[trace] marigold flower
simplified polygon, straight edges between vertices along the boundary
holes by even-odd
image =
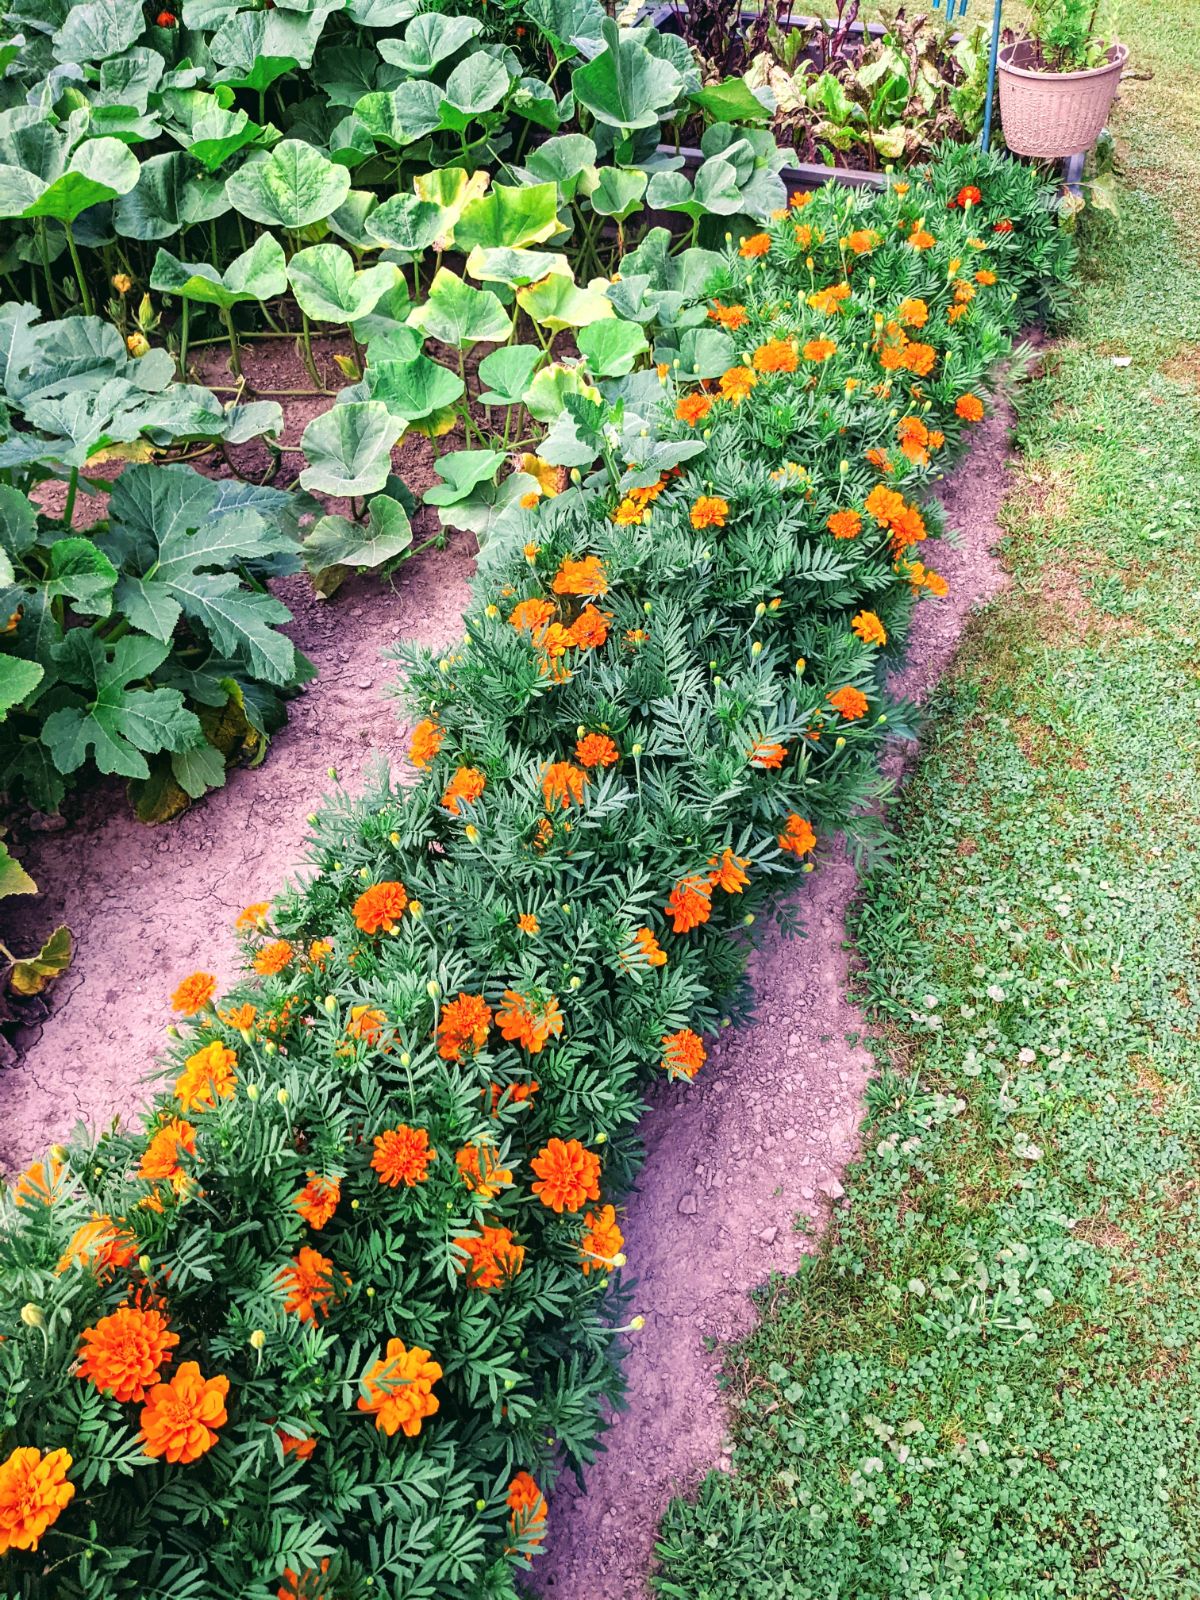
[[[456,1237],[454,1243],[466,1254],[466,1260],[460,1263],[459,1270],[464,1273],[470,1287],[486,1292],[509,1284],[522,1270],[525,1252],[524,1247],[516,1243],[509,1228],[484,1225],[480,1233]]]
[[[795,191],[790,198],[790,205],[793,210],[799,210],[803,209],[813,201],[813,195],[811,192],[801,191]]]
[[[615,1208],[611,1205],[605,1205],[597,1211],[588,1210],[584,1216],[584,1231],[579,1246],[581,1270],[586,1277],[593,1271],[607,1272],[613,1267],[624,1246],[624,1237],[616,1221]]]
[[[919,342],[910,342],[904,349],[904,366],[917,376],[928,376],[936,362],[937,353],[933,346]]]
[[[41,1538],[56,1521],[75,1494],[75,1486],[67,1480],[67,1473],[73,1464],[73,1457],[63,1448],[56,1449],[43,1456],[39,1448],[20,1447],[13,1450],[0,1467],[0,1556],[12,1550],[36,1552]]]
[[[534,1094],[538,1092],[539,1086],[536,1081],[511,1083],[503,1086],[494,1082],[490,1085],[491,1103],[491,1113],[493,1117],[497,1115],[501,1098],[507,1096],[509,1104],[523,1103],[531,1099]]]
[[[714,300],[708,312],[709,319],[717,322],[728,331],[736,331],[748,321],[748,313],[743,305],[726,306]]]
[[[835,341],[820,338],[806,342],[803,348],[804,359],[818,364],[824,362],[836,353],[837,345]]]
[[[98,1390],[109,1393],[119,1402],[142,1401],[148,1389],[160,1381],[160,1368],[172,1359],[170,1352],[179,1342],[178,1335],[170,1331],[167,1321],[158,1310],[124,1305],[82,1332],[78,1377],[90,1380]]]
[[[675,1033],[662,1038],[663,1056],[661,1064],[671,1078],[683,1077],[692,1080],[705,1061],[707,1053],[699,1035],[686,1027]]]
[[[509,624],[519,632],[527,632],[536,636],[555,615],[555,608],[553,603],[543,598],[534,597],[519,602],[509,616]]]
[[[757,382],[756,376],[750,368],[743,366],[737,366],[727,370],[720,378],[719,385],[721,396],[736,405],[740,404]]]
[[[141,1412],[139,1437],[144,1441],[143,1453],[153,1458],[163,1457],[170,1463],[189,1464],[197,1460],[217,1443],[217,1429],[227,1421],[225,1402],[230,1387],[228,1378],[220,1375],[204,1380],[197,1362],[183,1362],[172,1379],[160,1383],[151,1389]]]
[[[563,1140],[553,1137],[530,1163],[538,1181],[531,1186],[544,1205],[558,1213],[579,1211],[586,1200],[599,1200],[599,1158],[581,1145],[577,1139]]]
[[[871,253],[881,242],[881,236],[873,230],[867,229],[859,229],[851,232],[844,241],[847,248],[856,255]]]
[[[181,982],[175,991],[171,1001],[172,1009],[186,1016],[195,1015],[209,1006],[217,990],[217,978],[209,973],[195,972]]]
[[[582,651],[601,647],[607,640],[609,627],[613,619],[611,613],[604,613],[589,603],[582,610],[568,630],[571,643]]]
[[[897,435],[901,451],[914,464],[923,465],[928,463],[929,459],[928,449],[929,433],[925,423],[917,416],[905,416],[897,425]]]
[[[468,1189],[484,1199],[492,1199],[505,1187],[512,1186],[512,1172],[501,1167],[494,1147],[488,1144],[470,1143],[458,1150],[455,1159],[457,1168]]]
[[[285,1292],[285,1311],[296,1314],[302,1323],[314,1323],[323,1315],[327,1315],[329,1304],[333,1296],[333,1261],[311,1247],[305,1245],[290,1263],[277,1274],[274,1281],[277,1288]]]
[[[518,916],[517,923],[519,931],[530,936],[537,935],[540,931],[540,924],[537,917],[530,913],[522,913]]]
[[[764,256],[769,252],[771,245],[771,240],[769,235],[765,233],[758,233],[742,239],[739,249],[740,256],[745,259],[755,259]]]
[[[648,927],[641,927],[634,935],[634,939],[644,960],[649,966],[656,967],[667,964],[667,955],[661,948],[653,931]]]
[[[341,1199],[340,1179],[320,1176],[314,1170],[308,1170],[306,1186],[291,1200],[293,1207],[314,1231],[320,1231],[333,1216]]]
[[[294,961],[295,953],[290,941],[278,940],[266,945],[256,954],[253,965],[256,972],[264,976],[274,976],[285,970]]]
[[[236,1078],[233,1070],[237,1059],[234,1052],[218,1041],[212,1041],[187,1059],[184,1070],[175,1081],[174,1092],[184,1111],[191,1112],[214,1107],[218,1098],[231,1098],[235,1093]]]
[[[235,921],[235,930],[244,931],[260,927],[270,910],[270,902],[258,902],[246,906],[238,915]]]
[[[974,299],[976,292],[974,284],[965,280],[959,280],[955,282],[953,292],[955,301],[961,305],[967,305]]]
[[[720,857],[709,858],[709,866],[715,869],[709,876],[709,882],[714,888],[718,887],[727,893],[741,893],[743,888],[749,885],[749,879],[744,870],[750,863],[748,858],[738,857],[731,848],[726,848]]]
[[[747,753],[747,759],[749,764],[763,770],[779,770],[788,751],[785,745],[759,738]]]
[[[583,804],[585,786],[588,780],[587,773],[570,762],[556,761],[549,764],[543,769],[541,783],[546,810],[568,809],[572,803]]]
[[[387,1022],[386,1014],[382,1010],[360,1004],[353,1006],[345,1030],[347,1038],[373,1046],[379,1043]]]
[[[755,370],[761,373],[791,373],[796,371],[798,366],[798,358],[795,346],[792,341],[784,339],[774,339],[763,344],[755,349],[752,359]]]
[[[608,579],[599,557],[592,555],[578,560],[564,558],[550,586],[556,594],[564,595],[568,594],[594,598],[603,596],[608,590]]]
[[[58,1156],[51,1154],[45,1162],[36,1160],[18,1177],[13,1190],[15,1203],[21,1207],[35,1202],[40,1205],[50,1205],[57,1199],[66,1177],[67,1170],[65,1164]]]
[[[974,423],[982,420],[984,413],[984,404],[975,394],[967,393],[958,397],[955,406],[956,415],[963,420]]]
[[[904,511],[905,505],[903,498],[898,492],[883,485],[876,485],[870,492],[865,503],[865,510],[877,521],[888,526]]]
[[[807,297],[807,304],[821,315],[833,315],[845,309],[845,301],[849,298],[851,291],[849,283],[842,282],[814,292]]]
[[[277,1600],[333,1600],[332,1594],[323,1587],[330,1564],[329,1558],[323,1558],[319,1568],[307,1568],[298,1573],[288,1566],[284,1569],[281,1585],[277,1590]]]
[[[509,1526],[512,1536],[521,1540],[525,1547],[542,1544],[547,1516],[546,1500],[529,1472],[521,1471],[512,1480],[508,1490],[506,1502],[510,1510]]]
[[[623,636],[623,644],[631,650],[639,648],[649,640],[649,634],[646,630],[639,628],[632,628],[626,630]]]
[[[860,514],[854,509],[835,511],[827,519],[826,526],[835,539],[848,539],[856,537],[861,532],[862,520]]]
[[[960,189],[956,197],[955,204],[960,207],[965,207],[979,204],[983,198],[980,189],[974,185],[968,185]]]
[[[56,1272],[60,1275],[75,1266],[92,1271],[101,1282],[105,1282],[117,1272],[125,1269],[136,1259],[139,1249],[137,1238],[129,1229],[121,1227],[106,1214],[94,1214],[92,1218],[76,1229],[57,1265]]]
[[[686,933],[709,920],[711,913],[712,885],[706,878],[694,876],[679,880],[672,890],[665,909],[672,920],[674,933]]]
[[[245,1003],[228,1011],[218,1013],[221,1021],[230,1028],[236,1031],[248,1031],[253,1028],[257,1019],[257,1010],[252,1004]]]
[[[922,227],[917,226],[909,236],[908,243],[916,250],[921,251],[929,249],[935,245],[936,241],[932,235]]]
[[[472,804],[480,798],[486,786],[486,777],[479,769],[461,765],[455,772],[441,799],[441,806],[456,816],[460,814],[460,805],[464,802]]]
[[[863,609],[852,619],[851,628],[864,644],[883,646],[887,641],[887,635],[882,623],[875,613]]]
[[[976,283],[982,286],[991,286],[995,285],[997,281],[997,274],[989,269],[980,269],[975,274],[975,279]]]
[[[418,1436],[424,1418],[434,1415],[439,1410],[439,1399],[431,1393],[433,1384],[442,1377],[442,1367],[431,1359],[431,1352],[418,1346],[409,1349],[400,1338],[390,1338],[384,1359],[375,1362],[363,1377],[360,1386],[367,1391],[357,1399],[357,1410],[375,1415],[377,1428],[391,1437],[399,1430],[409,1438]]]
[[[960,303],[956,303],[948,307],[947,312],[947,320],[949,324],[954,324],[961,318],[969,314],[969,306]]]
[[[701,530],[710,527],[721,527],[725,525],[729,510],[728,503],[721,497],[702,495],[694,502],[690,510],[690,521],[694,529]]]
[[[188,1178],[180,1161],[180,1151],[194,1156],[196,1144],[196,1128],[184,1119],[172,1117],[152,1135],[140,1160],[138,1176],[149,1181],[164,1180],[169,1181],[178,1194],[187,1185]]]
[[[297,1437],[284,1433],[281,1429],[276,1429],[276,1436],[279,1441],[284,1457],[294,1456],[300,1460],[309,1460],[314,1453],[318,1442],[316,1438],[311,1436]]]
[[[993,231],[999,233],[1011,233],[1013,230],[1013,223],[1009,218],[1004,218],[997,221],[993,226]]]
[[[868,709],[868,700],[862,692],[853,686],[847,685],[830,694],[826,698],[844,720],[856,720],[864,716]]]
[[[575,750],[576,759],[583,768],[610,767],[620,759],[620,753],[614,741],[606,735],[595,733],[590,733],[578,738]]]
[[[905,506],[892,522],[893,548],[899,550],[926,538],[926,530],[923,518],[915,506]]]
[[[931,593],[940,598],[945,596],[948,592],[948,583],[942,576],[926,568],[924,575],[924,587]]]
[[[409,758],[414,765],[421,769],[427,769],[439,752],[445,736],[444,731],[434,720],[426,718],[417,723],[412,731],[409,748]]]
[[[457,999],[448,1001],[442,1009],[438,1024],[439,1054],[443,1059],[461,1062],[466,1057],[472,1056],[485,1046],[492,1019],[492,1011],[481,995],[471,995],[460,991]]]
[[[496,1021],[506,1041],[519,1043],[531,1053],[540,1053],[551,1036],[560,1037],[564,1028],[562,1014],[555,995],[550,995],[540,1004],[512,989],[506,989],[503,996],[504,1004],[496,1014]]]
[[[386,1130],[373,1138],[374,1152],[370,1165],[378,1174],[380,1182],[395,1188],[402,1183],[411,1188],[427,1180],[428,1168],[438,1153],[429,1145],[428,1131],[424,1129],[415,1129],[404,1123]]]
[[[795,813],[790,813],[785,820],[783,832],[778,835],[778,842],[781,849],[802,856],[814,850],[817,842],[815,834],[809,823]]]
[[[713,402],[710,396],[697,392],[682,397],[678,400],[675,410],[676,419],[694,427],[705,419],[711,410]]]
[[[642,524],[650,514],[646,504],[626,495],[611,514],[610,520],[617,526],[637,526]]]
[[[390,933],[396,928],[398,921],[408,904],[408,895],[405,886],[400,881],[386,881],[371,886],[358,897],[353,908],[353,916],[356,926],[364,933],[371,935],[381,932]]]
[[[317,939],[310,942],[307,953],[308,962],[315,968],[322,968],[328,955],[332,953],[334,947],[331,940]]]
[[[897,319],[900,323],[919,330],[928,320],[928,308],[926,302],[919,298],[905,298],[901,303],[897,312]]]

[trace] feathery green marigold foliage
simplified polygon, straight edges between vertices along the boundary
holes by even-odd
[[[620,1386],[618,1334],[638,1328],[615,1207],[637,1171],[642,1090],[659,1075],[688,1080],[703,1066],[705,1037],[746,1011],[745,962],[754,937],[809,866],[818,834],[872,835],[881,741],[904,722],[881,687],[885,661],[902,642],[917,594],[941,583],[913,553],[938,515],[914,502],[973,424],[1029,283],[1021,261],[1056,225],[1032,179],[1003,192],[1015,232],[991,235],[989,202],[946,211],[935,182],[873,200],[827,190],[727,254],[698,320],[731,354],[706,393],[649,370],[607,386],[595,430],[602,469],[494,532],[459,647],[403,655],[416,783],[380,774],[362,801],[336,795],[314,823],[310,881],[243,915],[249,977],[221,998],[205,973],[184,980],[174,1004],[188,1019],[145,1133],[109,1132],[56,1154],[20,1182],[0,1239],[0,1364],[8,1394],[5,1444],[19,1453],[0,1466],[0,1534],[13,1551],[10,1583],[22,1598],[322,1594],[329,1600],[505,1600],[546,1532],[545,1490],[562,1467],[586,1465]],[[628,469],[617,423],[627,407],[647,414],[646,445],[676,466]],[[23,1474],[46,1514],[13,1530],[3,1523],[4,1490]],[[572,414],[581,438],[594,422],[585,404]],[[1010,183],[1006,166],[964,172]]]

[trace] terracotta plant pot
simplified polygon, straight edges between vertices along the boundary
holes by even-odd
[[[1008,149],[1021,156],[1048,159],[1079,155],[1090,151],[1104,128],[1129,52],[1125,45],[1113,45],[1099,67],[1061,74],[1034,68],[1035,50],[1028,40],[1001,48],[998,58],[1000,116]]]

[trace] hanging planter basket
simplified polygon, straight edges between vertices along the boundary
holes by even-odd
[[[1006,143],[1016,155],[1042,159],[1054,159],[1084,154],[1093,147],[1105,125],[1129,54],[1126,45],[1113,45],[1104,63],[1094,68],[1063,74],[1036,69],[1033,44],[1023,41],[1000,49],[998,63],[1000,115]]]

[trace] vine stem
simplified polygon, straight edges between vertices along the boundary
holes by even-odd
[[[90,316],[94,314],[94,309],[81,260],[70,223],[64,221],[63,225],[80,293],[80,298],[85,314]]]
[[[220,312],[221,319],[225,326],[227,333],[227,341],[230,351],[231,363],[231,370],[236,377],[242,377],[238,335],[229,308],[222,308]]]

